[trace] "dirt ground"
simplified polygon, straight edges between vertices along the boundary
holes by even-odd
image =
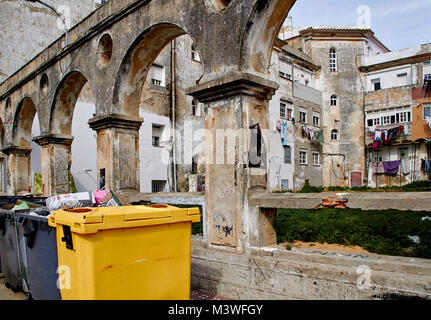
[[[372,254],[359,246],[346,246],[337,244],[333,244],[323,243],[323,244],[316,242],[311,242],[295,241],[292,243],[280,243],[278,246],[286,247],[286,244],[288,244],[293,248],[302,248],[320,250],[327,251],[344,252],[353,253]]]

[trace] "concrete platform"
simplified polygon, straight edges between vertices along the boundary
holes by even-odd
[[[375,210],[398,210],[427,211],[431,211],[431,192],[359,192],[355,193],[290,193],[282,193],[276,194],[268,193],[256,195],[250,198],[249,205],[262,208],[279,208],[302,209],[313,209],[317,207],[322,203],[322,199],[332,196],[338,195],[343,198],[348,200],[347,207],[352,209]]]

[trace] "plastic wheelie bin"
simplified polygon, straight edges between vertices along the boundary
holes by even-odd
[[[2,273],[4,274],[6,286],[16,292],[23,290],[22,280],[23,280],[22,270],[19,258],[19,250],[17,230],[15,226],[15,213],[7,210],[0,210],[0,252],[2,264]]]
[[[19,237],[20,247],[25,247],[19,252],[23,252],[23,260],[25,260],[25,277],[31,297],[35,300],[61,300],[60,291],[57,285],[57,278],[58,258],[57,253],[56,230],[48,225],[48,216],[50,213],[46,207],[45,209],[34,210],[30,213],[17,213],[18,239]]]
[[[13,196],[11,197],[0,197],[0,205],[2,209],[0,209],[0,254],[2,266],[2,273],[4,273],[6,285],[14,291],[23,291],[28,292],[27,263],[25,253],[25,247],[23,243],[19,241],[19,232],[16,223],[16,215],[18,212],[23,213],[28,213],[42,207],[42,202],[43,204],[46,198],[37,198]],[[21,205],[25,202],[26,209],[12,210],[16,205]]]
[[[129,206],[98,208],[81,208],[66,210],[55,210],[49,218],[49,225],[56,228],[58,254],[59,282],[62,300],[105,300],[110,299],[121,300],[125,299],[132,300],[146,299],[165,300],[188,300],[190,296],[191,256],[191,223],[200,221],[199,208],[184,209],[166,205],[153,205],[151,206]]]

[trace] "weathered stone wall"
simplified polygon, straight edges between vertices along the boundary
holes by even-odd
[[[53,11],[48,8],[37,3],[32,3],[21,0],[0,1],[0,20],[4,22],[0,25],[0,83],[11,75],[43,50],[52,42],[65,32],[60,21]],[[51,0],[46,2],[60,12],[64,12],[70,27],[76,24],[95,9],[95,0],[87,0],[73,1],[73,5],[70,0]]]
[[[364,52],[364,41],[334,40],[320,40],[314,39],[306,42],[309,53],[321,68],[316,85],[319,90],[323,92],[322,115],[322,126],[325,131],[325,144],[323,148],[324,159],[323,184],[327,186],[334,185],[349,186],[348,176],[350,171],[357,170],[365,172],[364,125],[364,118],[363,91],[356,62],[356,57]],[[329,72],[329,52],[332,47],[337,49],[337,72]],[[338,97],[338,106],[330,106],[330,97],[335,93]],[[339,140],[331,142],[331,132],[335,128],[339,133]]]
[[[431,265],[429,260],[382,256],[370,254],[356,254],[294,249],[290,251],[272,248],[251,248],[247,254],[239,255],[229,251],[213,248],[207,249],[200,240],[193,240],[192,245],[192,287],[198,288],[236,299],[274,300],[293,299],[343,300],[354,299],[380,299],[385,295],[396,295],[426,298],[431,299]]]

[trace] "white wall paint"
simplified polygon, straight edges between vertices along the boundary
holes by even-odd
[[[167,180],[165,191],[170,191],[173,184],[172,179],[170,161],[169,157],[171,144],[169,143],[171,131],[171,123],[169,117],[161,116],[154,114],[140,111],[140,115],[144,120],[139,133],[139,145],[140,167],[140,192],[151,192],[151,180]],[[152,147],[152,128],[153,124],[163,125],[164,129],[160,141],[160,147]]]
[[[72,134],[74,138],[72,145],[72,152],[71,156],[72,160],[71,172],[74,178],[75,185],[78,192],[89,191],[96,191],[98,187],[97,178],[97,133],[89,127],[88,120],[92,118],[95,112],[95,104],[81,101],[78,100],[75,107],[72,125]]]
[[[401,67],[391,68],[367,74],[367,91],[374,91],[374,88],[372,84],[373,80],[380,78],[381,88],[382,90],[397,87],[399,87],[398,78],[397,76],[401,74],[407,74],[407,85],[412,85],[412,72],[411,65],[406,65]]]

